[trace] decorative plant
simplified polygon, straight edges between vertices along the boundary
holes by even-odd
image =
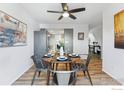
[[[62,41],[60,41],[60,47],[64,47],[64,42]]]
[[[59,48],[62,47],[64,48],[64,40],[60,40],[58,44],[57,45],[57,49],[61,49]]]

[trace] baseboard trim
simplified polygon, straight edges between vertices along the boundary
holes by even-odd
[[[124,85],[121,81],[118,80],[120,79],[118,79],[111,74],[107,71],[103,69],[102,70],[103,72],[107,74],[112,78],[116,80],[116,81],[122,85]]]
[[[10,83],[9,85],[13,85],[14,82],[18,79],[26,72],[34,65],[32,63],[28,68],[23,71],[20,75],[11,82]]]

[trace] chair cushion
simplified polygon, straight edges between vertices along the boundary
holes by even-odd
[[[45,68],[43,64],[42,63],[41,57],[36,55],[30,57],[32,58],[36,68],[38,69]]]

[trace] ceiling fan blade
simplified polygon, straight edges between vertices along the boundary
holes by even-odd
[[[70,14],[69,13],[69,17],[75,20],[76,18],[74,15]]]
[[[63,18],[62,14],[58,19],[59,20],[61,20]]]
[[[68,11],[68,7],[67,3],[61,3],[63,11]]]
[[[63,13],[63,11],[55,11],[47,10],[47,12],[54,13]]]
[[[78,12],[85,11],[85,8],[79,8],[75,9],[69,10],[69,13],[74,13]]]

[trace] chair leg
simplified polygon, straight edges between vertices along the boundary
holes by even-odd
[[[72,70],[72,64],[70,63],[69,65],[69,69]]]
[[[66,64],[66,70],[68,70],[68,64],[66,62],[65,66]]]
[[[36,75],[37,72],[36,69],[32,80],[31,85],[33,85]]]
[[[38,72],[38,77],[40,77],[40,75],[41,71]]]
[[[85,71],[83,71],[84,75],[85,76],[86,76]]]
[[[87,72],[91,85],[93,85],[90,75],[88,69]]]
[[[47,85],[49,85],[50,77],[50,72],[51,71],[47,70]]]
[[[72,85],[75,85],[76,83],[77,78],[76,73],[75,71],[74,73],[74,81]]]
[[[58,63],[56,63],[56,69],[55,70],[59,69],[58,68]]]
[[[52,69],[54,70],[55,66],[54,62],[52,65]]]

